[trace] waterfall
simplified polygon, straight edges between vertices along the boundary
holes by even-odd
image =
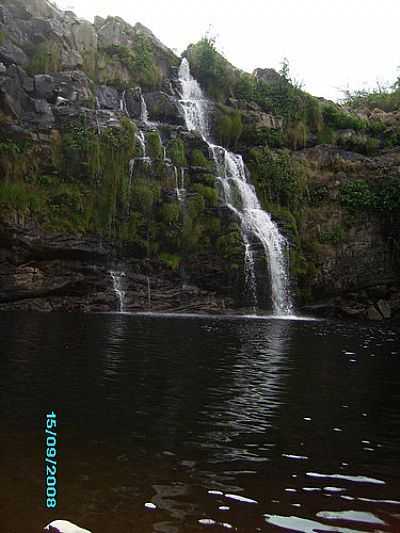
[[[184,58],[180,66],[178,75],[182,90],[180,103],[183,109],[187,128],[191,131],[197,131],[208,145],[219,175],[218,180],[222,190],[222,197],[226,206],[240,219],[242,236],[245,247],[245,275],[248,288],[255,306],[257,302],[256,278],[254,264],[254,256],[251,246],[251,239],[256,238],[262,244],[269,267],[269,274],[271,282],[271,292],[274,315],[290,315],[293,310],[289,288],[289,279],[286,256],[285,252],[288,244],[269,214],[262,209],[254,188],[248,181],[242,157],[212,143],[209,135],[208,114],[208,103],[198,83],[191,75],[188,60]]]
[[[129,116],[129,115],[126,102],[126,90],[124,90],[121,97],[120,102],[120,111],[125,114]]]
[[[184,170],[183,168],[179,169],[181,170],[180,182],[179,184],[178,170],[176,166],[173,166],[174,170],[176,189],[176,195],[179,202],[183,202],[185,198],[186,191],[184,185]]]
[[[119,305],[119,312],[125,312],[125,300],[126,292],[123,287],[122,278],[127,275],[123,272],[110,271],[109,273],[112,279],[113,289],[118,299]]]
[[[147,106],[144,98],[142,93],[140,93],[141,107],[141,120],[145,125],[149,124],[149,116]]]

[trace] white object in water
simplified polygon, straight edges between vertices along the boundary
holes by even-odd
[[[88,530],[80,527],[68,521],[64,520],[55,520],[46,526],[43,530],[52,533],[92,533]]]

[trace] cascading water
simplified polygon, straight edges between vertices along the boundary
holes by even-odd
[[[124,90],[121,97],[120,102],[120,111],[125,114],[129,116],[126,100],[126,90]]]
[[[145,125],[149,124],[149,116],[147,106],[144,98],[142,93],[140,93],[141,107],[141,120]]]
[[[228,208],[232,210],[240,220],[243,240],[245,247],[245,257],[246,279],[254,305],[257,305],[256,277],[254,263],[254,254],[251,248],[251,237],[256,237],[262,244],[269,265],[273,310],[276,315],[290,315],[293,310],[289,288],[289,280],[285,250],[287,246],[287,242],[271,219],[270,215],[262,209],[253,186],[248,182],[243,161],[240,155],[232,153],[220,146],[211,143],[208,122],[208,103],[198,83],[191,75],[188,60],[183,58],[179,71],[179,79],[182,89],[181,102],[184,113],[187,130],[199,132],[208,146],[216,164],[219,175],[218,181],[221,186],[223,199]]]
[[[109,271],[110,275],[112,279],[113,289],[118,299],[119,305],[119,312],[125,312],[125,300],[126,292],[123,287],[122,278],[127,275],[123,272]]]

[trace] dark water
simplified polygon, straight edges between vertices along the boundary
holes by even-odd
[[[397,331],[386,327],[325,322],[226,318],[189,318],[113,315],[41,314],[0,314],[1,345],[0,368],[1,441],[0,448],[0,533],[37,533],[48,522],[57,518],[69,519],[96,533],[225,531],[231,528],[242,532],[265,531],[400,531],[400,345]],[[55,513],[44,509],[44,435],[45,413],[55,409],[58,419],[58,507]],[[155,509],[144,507],[153,502]]]

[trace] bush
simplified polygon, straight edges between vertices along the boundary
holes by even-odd
[[[348,181],[341,186],[340,193],[340,201],[343,206],[350,210],[367,210],[372,209],[375,205],[375,198],[373,193],[370,189],[369,183],[361,179],[355,179],[357,180]]]
[[[366,128],[368,124],[364,120],[350,113],[346,112],[342,110],[337,106],[333,104],[324,104],[322,108],[322,114],[324,122],[326,125],[335,129],[352,129],[358,131]]]

